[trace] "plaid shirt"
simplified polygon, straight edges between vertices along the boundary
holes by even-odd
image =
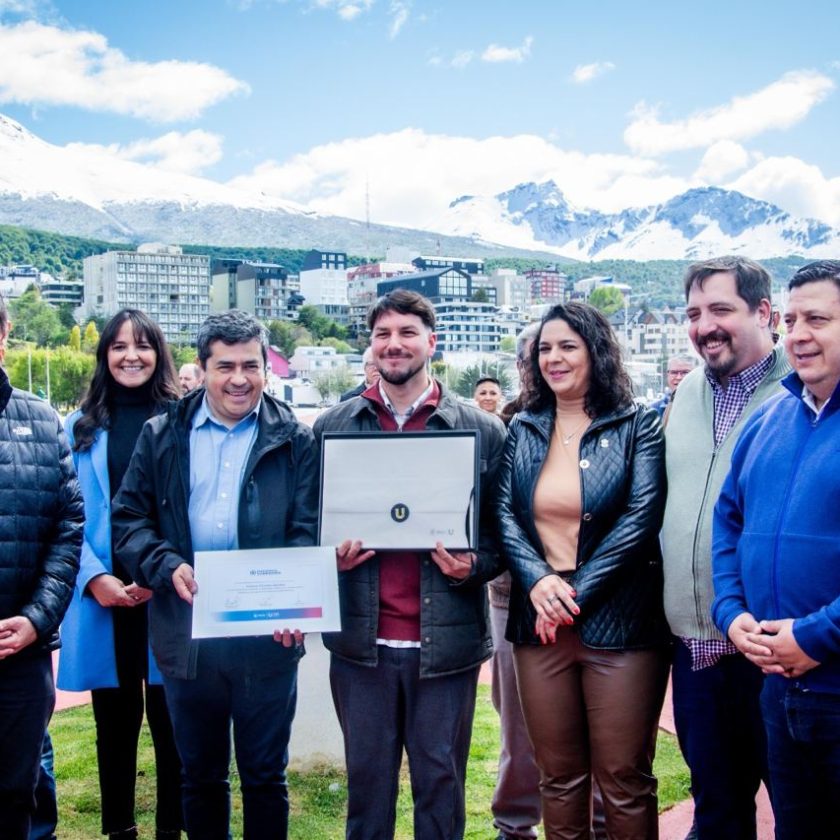
[[[737,423],[756,389],[768,372],[773,362],[773,351],[753,365],[738,373],[729,377],[726,389],[723,388],[712,371],[706,366],[705,373],[713,392],[714,406],[714,428],[715,446],[718,448]],[[738,653],[737,648],[728,639],[720,640],[704,640],[681,637],[681,641],[687,646],[691,654],[692,670],[696,671],[712,666],[724,656]]]
[[[739,420],[743,411],[756,389],[768,372],[773,362],[773,351],[753,365],[729,377],[726,389],[723,388],[712,371],[706,366],[705,373],[713,392],[714,404],[714,425],[715,447],[719,446]]]

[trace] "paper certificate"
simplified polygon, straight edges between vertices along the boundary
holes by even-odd
[[[277,629],[285,629],[315,632],[340,630],[340,621],[336,559],[334,546],[195,552],[194,572],[199,591],[194,595],[192,630],[193,639],[220,637],[270,635]]]
[[[449,550],[475,549],[477,542],[478,445],[476,431],[431,431],[394,433],[325,433],[322,442],[320,529],[320,544],[337,545],[348,538],[361,540],[364,548],[424,550],[434,548],[438,540]]]

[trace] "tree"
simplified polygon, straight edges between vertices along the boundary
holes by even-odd
[[[337,397],[357,384],[356,379],[347,366],[343,366],[318,374],[312,378],[312,382],[321,397],[322,402],[326,403],[332,395]]]
[[[74,306],[70,303],[62,303],[58,305],[56,310],[60,321],[63,327],[70,330],[76,323],[74,315]]]
[[[92,319],[85,327],[82,344],[83,350],[90,353],[95,353],[99,342],[99,332],[95,323]]]
[[[516,340],[513,336],[508,335],[501,337],[500,344],[500,351],[507,353],[514,353],[516,346]]]
[[[468,399],[472,398],[477,381],[484,376],[490,376],[499,380],[500,386],[503,393],[510,393],[512,386],[512,381],[506,369],[498,363],[482,360],[479,364],[466,367],[459,374],[452,387],[457,394]]]
[[[50,397],[52,404],[62,410],[75,409],[92,377],[96,359],[91,355],[63,346],[54,350],[42,349],[8,351],[6,362],[10,380],[14,386],[25,390],[29,390],[31,370],[32,391],[37,394],[47,394],[47,356],[49,353],[49,373]]]
[[[476,302],[487,303],[489,302],[489,297],[486,289],[482,287],[477,287],[472,296],[472,301]]]
[[[625,307],[625,300],[621,291],[613,286],[598,286],[589,295],[588,303],[600,310],[605,316],[609,317],[621,309]]]
[[[78,352],[81,350],[81,331],[78,324],[74,324],[70,331],[68,342],[68,345],[71,350]]]
[[[30,285],[24,293],[17,299],[11,302],[10,308],[13,327],[12,334],[14,338],[34,343],[38,346],[48,346],[56,344],[64,340],[66,333],[61,324],[57,311],[47,303],[42,300],[40,290],[34,285]]]
[[[297,328],[294,322],[274,320],[268,323],[269,338],[270,344],[277,347],[284,356],[288,359],[293,355],[296,345],[295,332]]]
[[[353,347],[345,341],[331,336],[319,342],[319,346],[330,346],[334,348],[338,354],[347,354],[355,352]]]

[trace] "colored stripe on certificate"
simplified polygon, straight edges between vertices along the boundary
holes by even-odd
[[[308,618],[322,618],[323,612],[322,607],[304,607],[297,608],[245,611],[226,611],[213,613],[213,620],[223,622],[257,621]]]

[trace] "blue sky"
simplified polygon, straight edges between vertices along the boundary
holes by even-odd
[[[0,0],[0,109],[51,144],[92,144],[108,154],[260,190],[325,211],[361,217],[367,192],[374,221],[428,226],[458,194],[493,194],[523,181],[553,178],[573,203],[609,210],[661,201],[690,187],[716,183],[773,201],[787,210],[840,225],[840,158],[836,152],[840,121],[840,14],[830,2],[572,3],[561,0],[448,0],[193,0],[98,2],[91,0]]]

